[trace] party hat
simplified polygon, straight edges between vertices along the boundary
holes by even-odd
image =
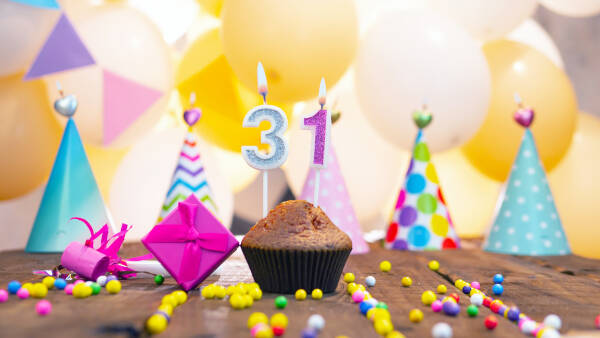
[[[435,168],[430,159],[430,155],[423,132],[423,130],[432,120],[432,114],[425,109],[417,111],[413,114],[413,119],[419,129],[415,142],[412,156],[403,187],[399,193],[392,221],[389,225],[385,241],[385,246],[390,249],[409,250],[429,250],[450,249],[460,247],[460,243],[447,209]]]
[[[369,248],[363,237],[358,220],[351,202],[350,197],[345,184],[334,149],[331,143],[328,150],[327,167],[322,169],[311,167],[299,198],[313,203],[316,170],[320,170],[322,179],[320,179],[319,202],[319,207],[326,213],[333,223],[346,233],[352,240],[353,247],[352,254],[368,253]]]
[[[529,127],[533,121],[534,111],[530,108],[524,108],[518,99],[520,106],[514,116],[515,120],[526,129],[516,158],[509,177],[499,198],[500,205],[484,245],[484,250],[493,252],[518,255],[565,255],[571,252],[570,248],[561,223],[545,173],[544,169],[539,157],[533,136]]]
[[[196,137],[192,130],[192,126],[201,118],[201,111],[197,107],[184,111],[184,120],[189,126],[171,182],[171,184],[159,215],[158,222],[162,221],[170,212],[177,208],[179,202],[184,200],[193,194],[202,202],[206,208],[216,215],[217,209],[212,193],[207,181],[207,177],[200,156],[197,146]]]
[[[63,115],[69,117],[53,167],[33,225],[25,251],[30,252],[61,252],[73,241],[83,241],[90,236],[88,229],[77,224],[68,221],[73,217],[79,217],[87,220],[96,227],[99,228],[105,224],[112,224],[90,166],[77,128],[71,116],[75,113],[77,102],[74,95],[59,98],[54,105],[55,109]]]

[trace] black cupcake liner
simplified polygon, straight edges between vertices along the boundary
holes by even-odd
[[[309,294],[313,289],[320,288],[325,294],[335,291],[345,264],[352,249],[336,250],[292,250],[251,248],[242,246],[243,253],[247,261],[254,279],[264,292],[291,294],[300,289],[305,289]]]

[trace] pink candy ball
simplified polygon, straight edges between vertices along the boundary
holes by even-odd
[[[64,292],[68,295],[72,295],[73,290],[74,286],[76,283],[74,284],[69,284],[64,288]]]
[[[357,290],[352,294],[352,298],[355,303],[359,303],[363,301],[365,295],[364,294],[361,290]]]
[[[473,288],[479,290],[480,290],[480,283],[476,281],[472,281],[474,282],[471,282],[471,288]]]
[[[30,294],[28,290],[24,288],[20,288],[17,292],[16,295],[21,299],[25,299],[29,298]]]
[[[267,327],[267,325],[263,323],[257,323],[256,325],[252,327],[251,332],[251,336],[254,337],[255,337],[257,332],[262,329],[266,327]]]
[[[36,305],[36,311],[40,316],[44,316],[48,314],[52,311],[52,306],[50,302],[46,300],[40,300]]]
[[[0,303],[6,302],[8,300],[8,296],[9,296],[7,291],[3,289],[0,289]]]
[[[433,312],[440,312],[442,309],[443,304],[441,300],[436,300],[431,304],[431,308]]]
[[[76,284],[75,285],[80,283],[84,283],[84,281],[82,280],[77,280],[72,284]]]

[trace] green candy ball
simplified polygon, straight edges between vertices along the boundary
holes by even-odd
[[[161,275],[156,275],[154,278],[154,280],[157,286],[158,285],[162,285],[164,281],[164,277]]]
[[[92,290],[92,295],[96,295],[100,293],[101,289],[101,287],[98,283],[94,282],[90,284],[90,286]]]
[[[378,302],[375,307],[377,308],[381,308],[387,310],[388,310],[388,307],[386,303],[382,302]]]
[[[472,304],[467,307],[467,314],[471,317],[476,317],[478,314],[478,309],[476,305]]]
[[[286,307],[287,303],[287,298],[283,296],[279,296],[275,298],[275,306],[280,309],[284,309]]]

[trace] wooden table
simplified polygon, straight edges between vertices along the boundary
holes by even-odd
[[[431,337],[431,327],[438,322],[446,322],[452,326],[455,337],[523,337],[515,324],[497,315],[500,325],[493,331],[488,331],[483,324],[484,318],[492,312],[482,306],[478,317],[472,319],[466,315],[467,298],[454,287],[452,282],[459,277],[467,281],[479,280],[483,291],[491,295],[492,276],[497,272],[505,275],[505,293],[500,297],[506,304],[515,305],[535,320],[542,321],[547,314],[554,313],[562,317],[563,325],[561,332],[571,335],[577,332],[595,335],[594,320],[600,311],[600,265],[598,261],[572,256],[537,258],[493,254],[474,249],[417,253],[384,250],[373,245],[370,254],[350,256],[344,271],[354,273],[361,283],[369,275],[376,276],[377,284],[369,290],[375,298],[388,303],[394,326],[408,337]],[[156,286],[151,278],[137,278],[123,282],[123,290],[117,295],[108,295],[104,289],[99,295],[83,299],[76,299],[56,290],[50,290],[47,299],[53,303],[53,311],[48,317],[39,317],[34,310],[36,299],[20,300],[14,296],[0,306],[0,337],[39,337],[128,336],[124,333],[107,333],[107,329],[116,326],[141,330],[145,320],[159,305],[163,295],[177,289],[173,280],[168,277],[162,286]],[[252,312],[261,311],[270,315],[276,312],[273,302],[276,294],[266,294],[249,309],[233,310],[226,300],[203,300],[197,289],[191,292],[188,302],[175,309],[169,326],[162,336],[177,337],[250,337],[245,321]],[[358,307],[345,292],[345,283],[340,281],[337,291],[319,300],[296,301],[291,295],[284,312],[291,321],[284,337],[298,337],[309,316],[316,313],[323,315],[326,320],[326,326],[320,337],[334,337],[338,335],[353,337],[377,337],[371,323],[359,313]],[[9,280],[33,281],[39,278],[30,274],[33,269],[51,268],[59,263],[59,254],[26,254],[20,251],[0,252],[0,286],[5,287]],[[460,293],[461,312],[456,318],[433,312],[419,301],[424,290],[434,290],[438,284],[446,284],[449,292]],[[237,251],[222,267],[223,275],[210,277],[204,284],[217,283],[225,286],[252,280],[243,256]],[[414,308],[420,308],[426,315],[421,323],[410,323],[407,313]],[[141,246],[129,243],[122,251],[124,258],[142,253]],[[379,262],[383,260],[391,261],[393,269],[388,273],[379,272]],[[437,273],[427,269],[427,261],[437,259],[442,265]],[[399,284],[402,276],[410,276],[414,283],[406,289]]]

